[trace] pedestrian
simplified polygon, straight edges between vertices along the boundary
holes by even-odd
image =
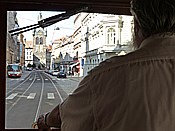
[[[52,127],[60,128],[63,131],[175,131],[175,2],[172,0],[133,0],[131,3],[131,12],[134,18],[134,46],[138,49],[124,56],[117,56],[107,59],[98,66],[91,70],[85,78],[80,83],[77,89],[62,103],[58,105],[51,111],[45,115],[39,117],[37,122],[39,129],[48,129]]]

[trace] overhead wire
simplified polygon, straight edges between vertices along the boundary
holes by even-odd
[[[12,35],[10,36],[21,34],[21,33],[29,31],[40,27],[44,28],[51,25],[63,20],[67,19],[72,16],[83,11],[87,11],[88,9],[88,7],[86,6],[84,7],[83,7],[73,10],[67,11],[64,13],[53,16],[39,21],[37,22],[39,23],[35,24],[24,27],[11,30],[8,32]]]

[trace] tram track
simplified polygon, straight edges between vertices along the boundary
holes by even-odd
[[[50,81],[53,85],[55,89],[56,90],[59,97],[61,101],[62,103],[63,101],[63,99],[60,92],[59,91],[57,87],[54,83],[52,79],[46,74],[43,73]]]
[[[26,83],[30,78],[32,74],[30,74],[25,80],[16,86],[12,87],[14,88],[12,89],[6,93],[6,96],[10,94],[12,92]]]
[[[36,79],[36,73],[34,77],[34,78],[30,84],[27,88],[21,95],[24,96],[25,93],[31,88],[34,83]],[[22,97],[18,97],[12,105],[11,103],[11,106],[7,109],[7,113],[15,106]]]
[[[58,83],[58,81],[61,82],[66,80],[59,80],[55,79],[42,71],[34,71],[36,72],[31,72],[31,74],[24,81],[20,82],[20,84],[9,91],[7,92],[6,103],[6,117],[7,121],[6,126],[9,128],[14,128],[12,127],[19,128],[24,127],[31,128],[31,124],[35,121],[36,121],[40,114],[44,113],[51,110],[52,109],[58,104],[62,102],[67,96],[66,92],[63,89]],[[14,95],[12,99],[7,99],[10,95]]]

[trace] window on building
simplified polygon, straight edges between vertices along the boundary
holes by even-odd
[[[36,37],[36,45],[40,44],[39,43],[39,39],[40,38]]]
[[[43,44],[43,38],[41,36],[40,40],[40,44]]]
[[[115,44],[115,33],[116,33],[114,28],[109,28],[107,32],[107,44]]]

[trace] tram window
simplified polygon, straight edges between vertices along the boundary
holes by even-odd
[[[10,30],[17,29],[23,26],[18,23],[19,19],[23,19],[23,22],[28,21],[37,23],[40,18],[45,17],[44,13],[52,11],[39,11],[35,14],[39,15],[32,19],[25,14],[26,17],[23,17],[17,13],[21,12],[25,13],[27,11],[11,11],[7,11],[7,23],[6,58],[6,65],[13,63],[20,63],[22,68],[22,76],[19,78],[10,78],[6,77],[5,111],[5,129],[31,129],[31,125],[37,118],[39,114],[49,111],[57,104],[63,101],[67,96],[73,92],[83,77],[86,76],[89,70],[98,65],[93,63],[89,64],[90,59],[102,59],[104,60],[118,54],[115,52],[116,44],[108,46],[107,44],[107,28],[111,27],[115,28],[116,32],[115,39],[119,40],[119,33],[121,33],[122,38],[120,39],[121,45],[126,45],[132,41],[132,26],[131,22],[133,18],[130,16],[126,16],[122,15],[125,24],[123,28],[122,32],[118,32],[118,15],[113,15],[114,23],[109,22],[102,23],[94,19],[97,18],[107,18],[109,14],[103,14],[95,13],[96,17],[93,18],[93,14],[89,13],[78,13],[71,17],[74,20],[73,27],[68,26],[63,21],[64,24],[59,25],[59,22],[51,26],[52,30],[47,29],[50,27],[33,29],[30,35],[31,39],[28,39],[25,32],[17,34],[9,33]],[[103,30],[104,36],[99,36],[103,42],[96,41],[96,37],[91,41],[87,38],[91,38],[97,30]],[[96,53],[103,48],[104,49],[114,51],[108,55],[105,51],[99,55]],[[36,38],[40,38],[42,34],[42,44],[37,44]],[[63,30],[72,30],[72,34],[66,35]],[[130,34],[124,28],[129,28],[131,29]],[[31,52],[26,55],[25,50]],[[50,36],[51,43],[47,42]],[[55,15],[60,12],[53,11]],[[82,17],[87,18],[82,22]],[[84,65],[80,62],[84,59]],[[82,30],[75,30],[79,28],[80,26]],[[89,28],[92,32],[88,32]],[[63,75],[58,73],[63,72]],[[127,48],[130,48],[129,44]],[[130,49],[127,53],[133,49]],[[88,22],[88,17],[90,18]],[[72,48],[70,52],[70,47]],[[79,24],[84,23],[83,25]]]
[[[61,21],[45,28],[36,28],[28,32],[20,33],[16,35],[12,33],[7,32],[7,57],[6,59],[7,63],[19,61],[24,70],[20,78],[6,78],[6,126],[7,129],[12,128],[25,128],[30,129],[33,122],[37,120],[39,114],[49,111],[56,105],[61,102],[77,88],[78,84],[84,76],[86,76],[90,66],[91,69],[99,65],[94,60],[99,59],[105,60],[115,55],[119,55],[120,53],[116,47],[120,48],[122,53],[124,48],[128,47],[128,52],[133,51],[129,43],[132,43],[132,23],[133,19],[132,16],[106,14],[80,12],[66,20]],[[7,11],[7,26],[8,31],[17,28],[24,27],[20,24],[26,23],[30,23],[34,24],[47,17],[43,15],[55,15],[61,12],[35,11]],[[98,35],[102,38],[95,38],[89,42],[89,37],[94,36],[96,32],[100,32],[101,29],[107,36]],[[112,43],[113,38],[119,40],[121,46],[117,46],[116,43]],[[121,30],[118,25],[122,17],[123,24],[124,23]],[[38,44],[37,38],[42,38],[42,44]],[[21,52],[17,51],[15,45],[19,46]],[[108,45],[109,38],[109,34],[111,43]],[[103,53],[97,53],[103,50]],[[82,59],[84,59],[84,63],[82,64]],[[109,21],[116,21],[112,23]],[[93,60],[91,63],[87,62]],[[96,17],[92,17],[96,14]],[[112,29],[112,32],[108,31]],[[113,35],[114,32],[117,35]],[[18,56],[20,60],[17,59]],[[89,35],[85,34],[89,33]]]

